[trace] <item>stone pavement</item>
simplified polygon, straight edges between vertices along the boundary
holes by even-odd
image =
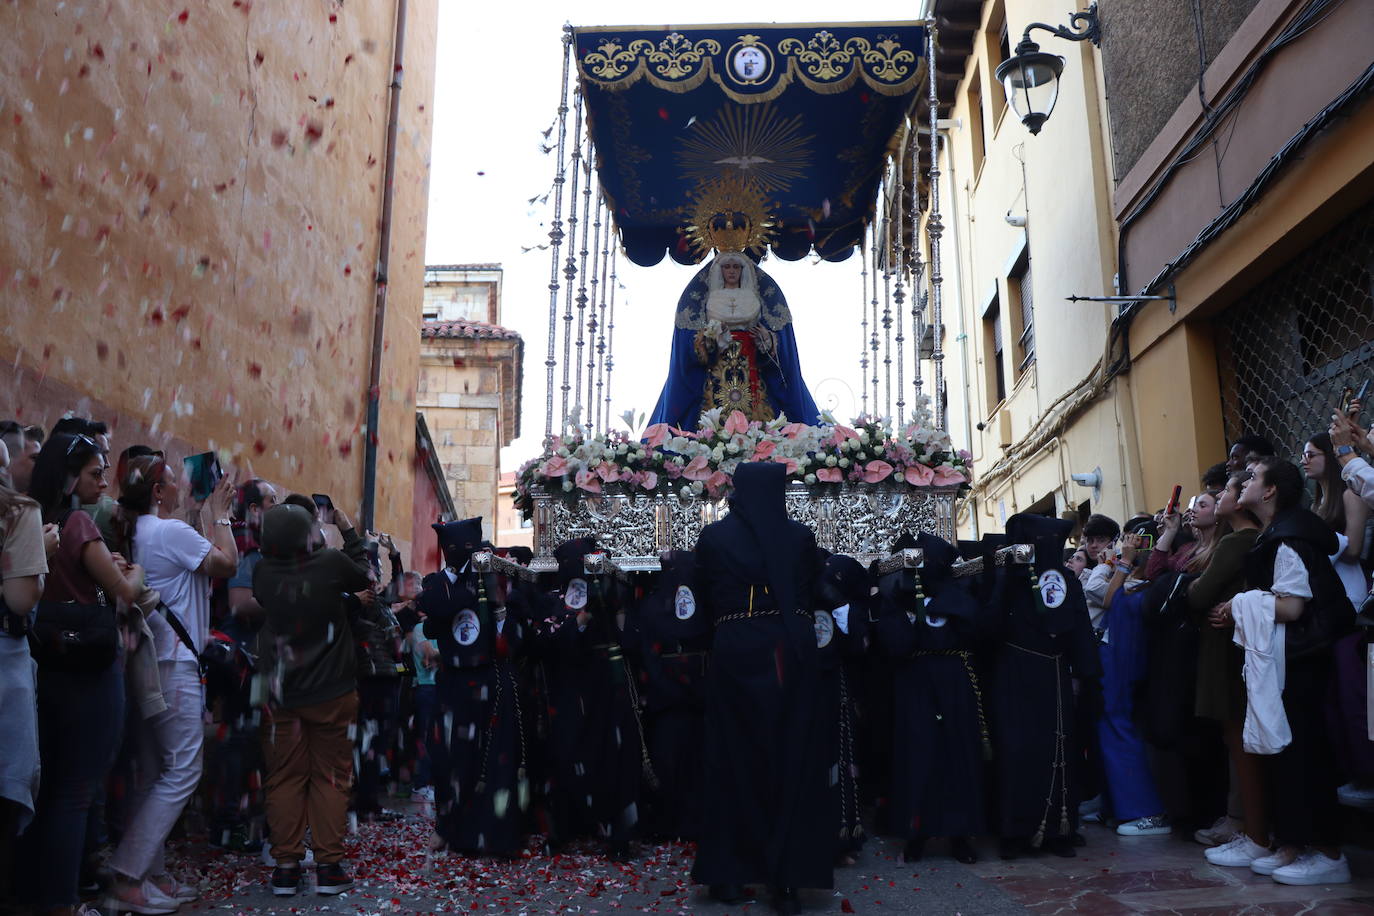
[[[1151,912],[1194,916],[1374,913],[1374,852],[1356,849],[1351,856],[1357,882],[1328,888],[1285,887],[1244,870],[1214,868],[1205,862],[1201,847],[1183,838],[1119,838],[1107,828],[1088,826],[1088,844],[1074,860],[1040,856],[1008,862],[999,860],[990,841],[982,845],[983,862],[965,867],[945,857],[935,841],[922,863],[902,864],[899,843],[871,840],[855,867],[837,870],[835,892],[808,891],[802,899],[807,913],[932,914],[1088,913],[1106,915]],[[425,851],[428,828],[424,818],[412,814],[402,821],[364,826],[348,847],[358,887],[348,894],[329,899],[307,892],[293,898],[273,898],[265,887],[270,871],[256,856],[234,856],[192,841],[175,841],[171,860],[182,878],[201,885],[203,900],[182,908],[182,913],[305,914],[477,913],[482,914],[603,914],[625,912],[759,916],[769,913],[766,896],[732,908],[716,904],[690,882],[691,848],[677,844],[642,845],[635,861],[625,866],[607,862],[589,847],[552,858],[535,854],[511,864],[443,857],[430,861]]]

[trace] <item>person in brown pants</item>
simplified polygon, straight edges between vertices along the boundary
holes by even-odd
[[[339,894],[354,884],[342,864],[353,759],[351,731],[357,716],[356,661],[347,608],[347,594],[364,590],[371,584],[364,546],[344,512],[332,508],[326,521],[336,524],[343,535],[343,550],[324,548],[312,514],[290,500],[263,515],[261,557],[253,575],[253,595],[266,611],[261,638],[262,666],[271,684],[271,704],[263,717],[262,738],[268,771],[266,786],[268,822],[276,866],[270,884],[275,896],[293,896],[301,885],[305,827],[311,828],[319,894]]]

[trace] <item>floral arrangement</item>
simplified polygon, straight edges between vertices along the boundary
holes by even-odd
[[[683,497],[706,495],[713,500],[729,495],[733,471],[741,462],[774,461],[785,464],[790,478],[811,485],[890,482],[915,487],[968,486],[971,469],[969,452],[953,449],[946,431],[930,428],[927,405],[920,403],[904,430],[894,432],[885,418],[863,417],[846,427],[824,412],[819,426],[788,422],[784,416],[766,424],[749,420],[737,409],[722,421],[720,408],[702,414],[698,431],[688,432],[661,423],[651,425],[636,437],[633,410],[622,416],[630,429],[587,437],[573,417],[563,435],[552,437],[544,454],[525,463],[517,472],[515,502],[527,519],[533,512],[532,486],[573,500],[584,494],[601,494],[608,484],[625,491],[678,490]]]

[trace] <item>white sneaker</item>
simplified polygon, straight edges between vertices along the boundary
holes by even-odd
[[[1239,834],[1242,826],[1241,822],[1228,816],[1222,816],[1216,820],[1211,827],[1200,829],[1193,834],[1194,841],[1206,846],[1219,846],[1229,842]]]
[[[1374,810],[1374,786],[1352,782],[1341,786],[1337,790],[1338,800],[1341,805],[1367,810]]]
[[[106,908],[113,912],[120,912],[140,914],[144,916],[166,916],[177,912],[180,905],[176,900],[166,895],[154,884],[149,880],[145,879],[136,884],[129,881],[117,880],[106,899]]]
[[[1080,818],[1097,813],[1101,810],[1101,796],[1099,795],[1081,802],[1078,807]]]
[[[1293,863],[1275,869],[1271,876],[1275,882],[1287,885],[1324,885],[1350,883],[1352,879],[1348,862],[1344,854],[1334,860],[1317,851],[1311,851],[1299,856]]]
[[[1171,827],[1167,816],[1161,815],[1154,815],[1119,824],[1116,829],[1118,835],[1127,837],[1158,836],[1167,836],[1171,834]]]
[[[1256,860],[1271,854],[1269,849],[1255,842],[1244,834],[1240,834],[1227,843],[1204,850],[1205,857],[1210,864],[1225,867],[1248,867]]]
[[[1268,855],[1256,859],[1249,864],[1253,873],[1268,876],[1272,875],[1275,870],[1292,864],[1298,859],[1300,853],[1291,847],[1285,847]]]
[[[182,882],[169,873],[165,873],[161,875],[150,876],[148,880],[152,882],[163,894],[183,904],[195,902],[199,897],[199,893],[196,888]]]

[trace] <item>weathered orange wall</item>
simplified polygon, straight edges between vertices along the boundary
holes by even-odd
[[[150,436],[178,450],[220,447],[292,489],[330,493],[350,511],[359,503],[395,4],[391,2],[188,0],[172,3],[111,0],[89,4],[9,3],[0,8],[0,291],[0,358],[13,374],[0,394],[0,413],[47,424],[69,408],[119,423],[116,447]],[[410,0],[396,178],[389,312],[381,394],[378,525],[405,534],[413,501],[414,417],[438,0]]]

